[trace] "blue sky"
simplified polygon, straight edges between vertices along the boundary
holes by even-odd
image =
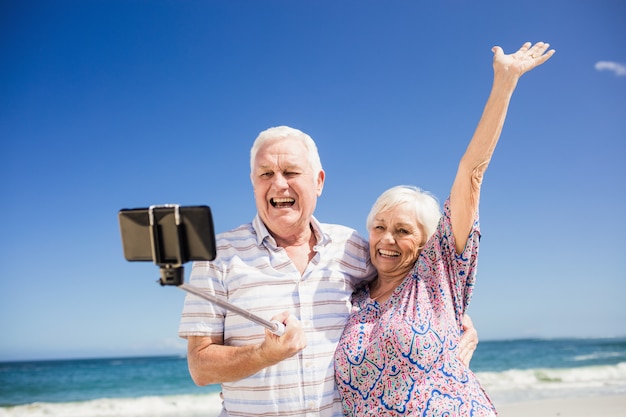
[[[320,221],[350,225],[365,234],[364,219],[375,198],[389,186],[412,183],[435,193],[442,201],[447,197],[458,162],[480,115],[492,81],[491,47],[498,44],[511,53],[526,41],[548,41],[558,52],[548,63],[523,77],[513,99],[505,128],[484,182],[481,205],[482,242],[478,281],[470,311],[482,340],[531,337],[609,337],[626,335],[626,278],[621,237],[626,236],[626,23],[626,5],[621,1],[349,1],[4,1],[0,7],[0,191],[1,199],[0,360],[184,353],[185,343],[176,336],[184,292],[157,285],[158,269],[149,263],[127,263],[123,257],[117,219],[119,209],[167,203],[210,205],[218,232],[252,220],[255,210],[249,175],[249,147],[260,130],[285,123],[308,132],[318,144],[328,180],[315,212]]]

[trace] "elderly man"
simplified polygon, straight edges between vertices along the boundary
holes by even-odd
[[[217,236],[217,258],[212,262],[194,262],[190,277],[191,284],[262,317],[270,317],[285,324],[285,333],[278,337],[254,323],[191,295],[186,298],[179,331],[180,336],[188,339],[188,359],[190,372],[195,383],[201,385],[221,383],[224,402],[221,416],[342,416],[341,405],[334,381],[333,354],[351,309],[350,296],[357,285],[374,277],[375,271],[370,262],[367,242],[354,230],[344,226],[319,223],[313,215],[317,199],[322,193],[325,177],[315,143],[307,134],[282,125],[260,133],[251,150],[251,178],[258,213],[251,222]],[[472,353],[477,338],[472,327],[470,346]]]

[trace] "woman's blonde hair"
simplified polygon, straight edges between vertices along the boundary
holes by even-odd
[[[367,217],[366,224],[367,230],[371,229],[374,219],[379,213],[392,209],[401,204],[406,203],[414,208],[416,222],[422,226],[426,235],[426,241],[430,238],[435,231],[441,215],[439,203],[436,197],[429,192],[414,186],[400,185],[391,188],[382,193],[378,198],[372,207]]]

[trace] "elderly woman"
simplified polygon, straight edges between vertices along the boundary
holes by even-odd
[[[526,72],[547,61],[554,53],[545,42],[533,45],[526,43],[515,53],[506,56],[500,47],[494,47],[493,67],[494,75],[492,90],[479,123],[459,166],[450,194],[441,214],[437,200],[430,194],[414,187],[395,187],[383,193],[375,203],[367,219],[371,259],[378,272],[376,280],[353,295],[353,310],[335,353],[335,376],[342,399],[344,415],[353,416],[373,415],[450,416],[495,416],[495,409],[474,374],[458,358],[461,321],[471,297],[475,279],[479,239],[478,206],[482,178],[500,135],[510,99],[520,77]]]

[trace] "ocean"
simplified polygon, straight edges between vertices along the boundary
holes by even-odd
[[[220,407],[219,386],[197,387],[192,382],[187,369],[186,358],[178,356],[165,357],[148,357],[11,362],[0,363],[0,416],[106,417],[175,416],[183,417],[216,416]],[[481,341],[470,364],[496,405],[547,398],[626,394],[626,338],[613,339],[582,339]]]

